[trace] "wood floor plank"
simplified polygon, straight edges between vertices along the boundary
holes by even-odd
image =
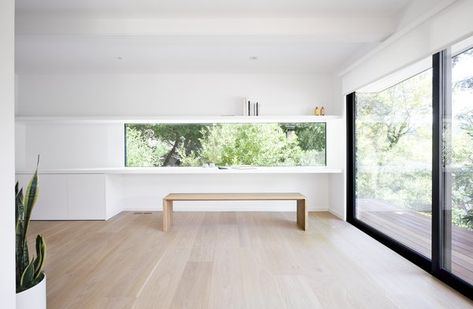
[[[213,265],[211,283],[209,308],[236,308],[245,308],[247,307],[244,295],[242,272],[246,271],[243,267],[240,260],[240,250],[245,250],[238,247],[223,247],[221,246],[216,248]],[[226,274],[223,277],[222,274]]]
[[[170,308],[202,309],[209,308],[209,301],[211,282],[213,266],[213,262],[195,262],[189,261],[186,265],[172,302]]]

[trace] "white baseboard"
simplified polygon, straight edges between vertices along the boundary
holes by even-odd
[[[344,221],[346,221],[345,216],[344,214],[340,214],[337,212],[329,208],[330,209],[326,210],[338,218]]]

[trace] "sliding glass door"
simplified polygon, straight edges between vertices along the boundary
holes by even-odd
[[[418,66],[420,70],[393,77],[392,81],[387,80],[380,85],[356,93],[355,118],[355,189],[356,219],[428,258],[431,256],[432,164],[432,73],[431,67]]]
[[[444,162],[444,222],[444,249],[443,268],[447,271],[473,285],[473,48],[460,48],[452,48],[453,56],[448,59],[446,65],[447,71],[452,73],[446,76],[448,89],[444,109],[444,130],[443,134],[444,140],[443,154]]]
[[[471,298],[473,294],[473,37],[451,47],[367,86],[347,96],[347,220],[354,225],[435,276]]]

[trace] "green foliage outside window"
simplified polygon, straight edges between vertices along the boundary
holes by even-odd
[[[456,225],[473,230],[473,47],[452,58],[452,97],[453,113],[452,126],[446,133],[451,137],[446,137],[446,142],[450,144],[445,159],[447,164],[451,170],[452,191],[451,195],[452,203],[452,220]]]
[[[199,166],[212,163],[218,166],[238,166],[242,165],[259,166],[316,166],[325,165],[325,123],[308,123],[286,124],[269,123],[261,124],[220,124],[126,124],[127,166],[133,167],[186,166]]]
[[[375,93],[357,93],[357,158],[358,165],[357,196],[363,198],[372,198],[385,201],[398,208],[407,208],[422,212],[431,211],[431,118],[432,109],[431,96],[431,71],[429,70],[411,78],[407,82],[403,82],[383,91]]]
[[[431,214],[431,153],[432,77],[430,69],[392,87],[376,93],[357,93],[357,146],[357,185],[356,190],[358,198],[383,200],[396,208],[410,209],[427,215]],[[448,121],[452,128],[446,128],[444,139],[446,145],[443,156],[450,178],[451,200],[445,203],[450,203],[453,224],[473,231],[473,48],[452,59],[453,72],[452,76],[452,119]],[[462,66],[461,75],[456,75],[456,66]]]

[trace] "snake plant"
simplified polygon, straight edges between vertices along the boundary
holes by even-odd
[[[46,246],[44,240],[41,235],[37,235],[35,248],[36,250],[36,257],[30,259],[28,250],[27,233],[32,211],[36,202],[38,194],[38,164],[36,170],[27,187],[25,194],[23,194],[23,188],[19,189],[18,181],[15,186],[16,206],[15,216],[16,220],[16,292],[19,293],[32,287],[42,281],[45,275],[43,271],[43,267],[46,254]],[[39,164],[39,156],[38,161]]]

